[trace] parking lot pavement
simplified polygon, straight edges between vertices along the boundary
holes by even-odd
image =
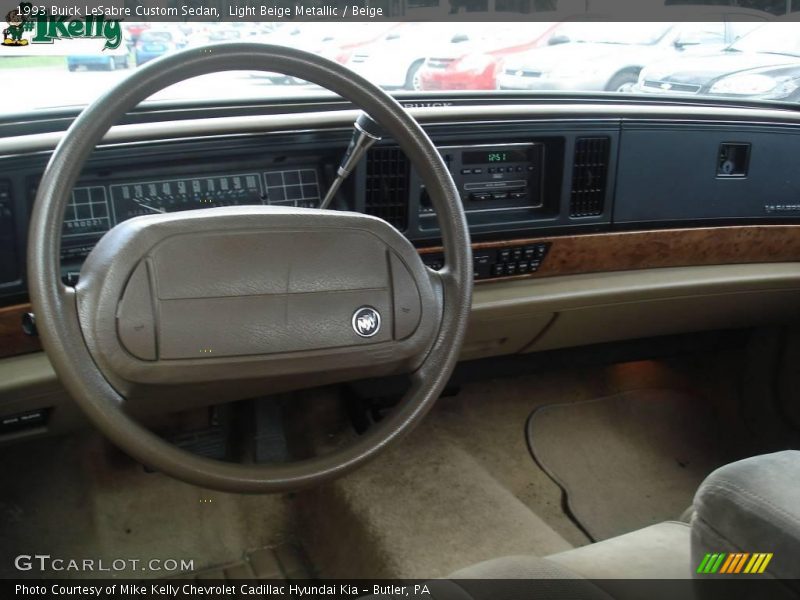
[[[0,102],[0,111],[7,113],[52,107],[86,105],[131,73],[133,69],[113,71],[81,71],[71,72],[66,69],[42,68],[19,73],[20,78],[24,81],[24,93],[15,95],[6,94]],[[254,77],[244,72],[224,72],[191,79],[157,93],[152,99],[247,99],[318,94],[320,90],[316,86],[306,85],[283,86],[274,84],[264,77]]]

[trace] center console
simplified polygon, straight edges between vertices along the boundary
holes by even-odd
[[[473,235],[494,234],[504,231],[527,229],[558,222],[562,213],[561,201],[565,163],[565,138],[561,136],[543,136],[537,138],[511,136],[474,144],[462,144],[455,141],[439,143],[438,149],[454,181],[464,208],[470,230]],[[437,216],[427,189],[412,167],[409,174],[409,230],[415,233],[416,240],[437,240],[439,231]]]
[[[441,145],[439,149],[457,188],[472,234],[478,233],[483,229],[493,229],[526,223],[539,223],[555,218],[559,213],[559,201],[563,163],[563,141],[557,138],[543,138],[526,142],[460,145]],[[549,245],[542,243],[513,246],[492,243],[479,245],[474,251],[474,276],[479,280],[526,275],[537,271],[545,258]],[[412,210],[416,209],[416,226],[421,234],[438,232],[437,217],[427,190],[411,171],[411,193],[413,201],[417,189],[419,201],[412,204]],[[444,263],[444,257],[440,249],[430,248],[421,251],[423,260],[429,266],[437,270]]]
[[[545,148],[542,143],[519,143],[500,145],[446,146],[439,149],[457,185],[466,213],[508,211],[541,208],[544,200],[543,177]],[[419,209],[424,224],[426,218],[433,220],[435,215],[429,198],[423,186],[421,190]]]

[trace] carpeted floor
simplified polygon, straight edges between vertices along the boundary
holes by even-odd
[[[107,562],[114,559],[183,559],[193,561],[193,570],[201,570],[242,560],[248,551],[267,546],[278,546],[292,540],[291,510],[285,497],[229,494],[209,491],[177,481],[157,473],[149,473],[108,444],[98,434],[88,433],[82,436],[36,441],[2,449],[3,470],[0,479],[0,577],[55,577],[60,573],[17,572],[12,562],[16,555],[42,553],[67,559],[102,558]],[[121,571],[115,576],[160,577],[170,574]],[[107,573],[63,573],[59,575],[107,577]]]
[[[711,471],[729,461],[735,456],[711,406],[688,395],[668,390],[639,390],[577,403],[548,405],[538,409],[531,415],[527,430],[528,442],[535,460],[564,490],[569,507],[574,517],[595,540],[607,539],[661,521],[678,519],[689,504],[698,486]]]
[[[451,441],[447,433],[426,423],[401,443],[356,472],[330,485],[302,493],[299,498],[301,535],[306,551],[319,574],[324,577],[379,578],[422,578],[441,577],[459,568],[494,557],[517,554],[548,554],[568,549],[572,546],[532,512],[466,451]]]
[[[0,577],[40,575],[13,571],[13,556],[44,551],[58,558],[169,558],[194,560],[194,572],[215,568],[245,569],[254,549],[302,546],[316,574],[327,577],[437,577],[482,560],[510,554],[545,555],[588,543],[589,539],[564,510],[561,489],[531,457],[526,443],[526,419],[538,407],[555,404],[579,405],[594,398],[656,388],[690,396],[701,406],[714,407],[719,423],[733,440],[740,440],[730,366],[727,362],[684,360],[673,363],[649,361],[606,367],[555,370],[506,379],[485,379],[465,385],[457,395],[441,398],[421,428],[361,470],[331,485],[289,496],[249,496],[211,492],[149,473],[93,434],[31,443],[0,449],[4,467],[0,480]],[[658,481],[661,468],[654,468],[650,482],[628,481],[627,499],[641,503],[641,526],[691,502],[688,484],[666,503]],[[644,442],[634,431],[593,419],[582,421],[574,439],[621,436],[635,446]],[[598,511],[610,511],[618,500],[608,487],[594,497]],[[300,439],[337,435],[338,415],[329,427],[297,432]],[[605,531],[626,530],[632,522],[611,515]],[[660,466],[663,451],[670,446],[659,444],[647,458]],[[573,442],[566,433],[560,444],[565,451]],[[621,454],[625,445],[617,439],[614,452]],[[335,396],[327,403],[313,403],[336,406]]]
[[[471,383],[464,386],[456,396],[440,398],[437,406],[428,418],[451,437],[455,443],[486,469],[497,481],[573,546],[585,545],[589,540],[562,510],[562,491],[531,459],[526,443],[525,422],[535,407],[556,401],[580,401],[591,397],[595,389],[602,389],[602,379],[596,372],[586,373],[586,378],[579,379],[563,371],[505,379],[495,379]]]
[[[411,576],[438,576],[488,557],[522,553],[545,555],[555,551],[555,539],[575,547],[591,541],[564,509],[562,490],[531,457],[526,438],[526,421],[535,408],[553,404],[578,404],[598,397],[661,387],[695,398],[702,410],[715,410],[721,427],[739,441],[736,397],[728,362],[712,358],[700,360],[646,361],[606,367],[557,370],[511,378],[482,380],[464,385],[456,395],[441,398],[421,429],[362,470],[327,488],[301,494],[303,541],[311,559],[322,575],[392,577]],[[664,513],[675,519],[690,504],[694,490],[686,487],[669,498],[650,489],[648,481],[627,490],[652,517],[644,526],[659,521]],[[610,494],[597,494],[593,499],[603,510],[611,510],[618,500]],[[622,533],[630,523],[622,520],[615,525]],[[589,425],[580,431],[587,436],[596,436]],[[535,516],[535,520],[523,517],[520,508]],[[672,506],[681,506],[674,515]]]
[[[497,480],[573,546],[583,545],[591,541],[565,510],[561,489],[531,457],[527,442],[526,423],[531,413],[542,406],[585,402],[600,397],[655,388],[666,389],[695,398],[703,410],[713,410],[720,426],[741,446],[742,456],[752,452],[736,406],[737,394],[731,368],[732,355],[706,355],[658,361],[641,361],[601,367],[555,370],[512,378],[490,379],[466,384],[457,395],[440,399],[429,420],[444,430]],[[644,506],[652,506],[652,514],[666,514],[659,506],[662,499],[641,486],[635,494]],[[592,499],[596,504],[614,506],[616,498],[598,495]],[[683,509],[690,505],[694,490],[682,496]],[[593,432],[584,426],[582,433],[593,437]]]

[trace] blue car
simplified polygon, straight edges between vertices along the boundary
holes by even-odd
[[[67,57],[67,64],[69,71],[75,71],[81,68],[90,69],[99,69],[108,70],[125,69],[129,67],[129,58],[127,54],[88,54],[84,55],[73,55]]]
[[[181,34],[172,30],[162,29],[149,29],[142,32],[137,41],[135,47],[135,51],[136,65],[138,66],[166,54],[182,48],[186,45],[185,37]]]

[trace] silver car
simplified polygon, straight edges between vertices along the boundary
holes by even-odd
[[[601,27],[591,22],[568,23],[560,27],[547,46],[507,58],[502,67],[497,79],[499,89],[525,90],[590,91],[631,92],[638,80],[639,71],[647,64],[701,50],[720,49],[759,25],[759,21],[749,22],[735,22],[721,19],[722,15],[717,15],[717,22],[695,22],[675,23],[663,22],[641,23],[628,22],[606,23]]]

